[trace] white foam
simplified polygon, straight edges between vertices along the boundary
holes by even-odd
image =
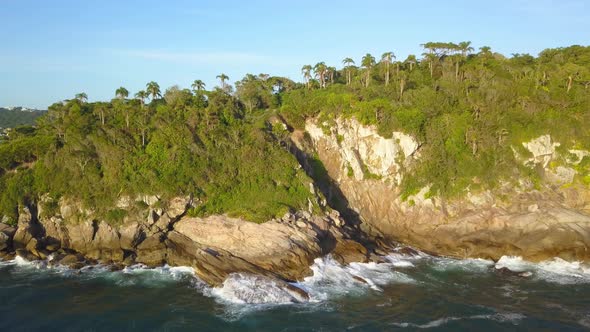
[[[214,297],[222,303],[231,304],[288,304],[305,302],[318,303],[333,298],[348,295],[361,295],[370,290],[381,291],[381,286],[393,283],[414,283],[415,281],[407,275],[395,269],[395,263],[351,263],[345,267],[329,256],[315,259],[314,264],[310,267],[313,272],[311,276],[307,277],[301,282],[292,284],[308,293],[310,299],[302,299],[298,294],[288,290],[273,279],[259,276],[238,273],[232,274],[226,279],[221,287],[203,290],[205,294]]]
[[[498,269],[505,268],[517,272],[531,273],[534,278],[550,282],[561,284],[590,283],[590,266],[577,261],[571,262],[566,261],[560,258],[555,258],[551,260],[544,261],[537,263],[530,262],[516,256],[502,256],[494,266]]]
[[[494,265],[494,261],[478,258],[456,259],[441,257],[432,258],[434,265],[434,269],[441,271],[451,271],[455,270],[469,272],[477,272],[475,273],[485,272],[489,271],[489,268]]]
[[[458,317],[453,316],[440,318],[423,324],[419,324],[407,322],[397,323],[392,323],[394,326],[407,328],[409,327],[421,329],[428,329],[442,326],[450,322],[462,320],[491,320],[504,323],[504,322],[508,322],[516,325],[523,319],[527,317],[523,315],[518,313],[497,313],[493,314],[474,315],[470,316]]]
[[[229,275],[221,287],[211,289],[211,294],[226,303],[239,304],[285,304],[303,302],[308,301],[298,294],[289,290],[280,282],[274,279],[258,275],[234,273]]]
[[[311,268],[313,272],[312,276],[305,278],[301,285],[306,289],[308,289],[312,298],[318,300],[324,300],[331,296],[336,296],[348,294],[360,294],[364,293],[369,289],[377,291],[381,291],[380,286],[392,283],[411,283],[415,282],[412,278],[401,272],[395,270],[395,265],[392,263],[352,263],[347,266],[343,266],[336,261],[331,256],[327,256],[322,258],[317,258]]]

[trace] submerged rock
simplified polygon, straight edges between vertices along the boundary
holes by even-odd
[[[255,274],[245,273],[234,273],[229,275],[213,292],[225,299],[236,303],[263,304],[273,303],[276,304],[297,303],[301,303],[309,301],[310,296],[305,290],[277,278]]]
[[[500,275],[505,276],[512,277],[510,276],[525,278],[532,276],[532,273],[527,271],[521,272],[523,271],[513,271],[506,267],[502,267],[500,268],[494,268],[495,272]]]

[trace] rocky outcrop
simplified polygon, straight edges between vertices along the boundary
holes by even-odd
[[[523,144],[533,157],[522,157],[523,162],[531,167],[539,167],[543,171],[547,185],[540,190],[527,183],[516,186],[507,183],[494,192],[467,193],[462,198],[447,200],[440,197],[427,197],[429,188],[424,188],[417,194],[405,200],[401,198],[399,184],[405,173],[411,171],[413,164],[420,158],[419,143],[406,134],[394,132],[389,140],[379,136],[375,128],[362,125],[354,119],[337,119],[335,125],[325,126],[310,119],[306,124],[307,135],[292,135],[294,143],[302,150],[311,148],[307,155],[318,155],[347,207],[358,215],[363,229],[374,236],[406,243],[434,253],[462,257],[479,257],[497,259],[504,255],[518,255],[535,261],[558,256],[570,260],[590,260],[590,188],[582,185],[570,185],[566,188],[561,185],[571,183],[576,173],[573,167],[566,164],[556,166],[550,164],[559,157],[555,149],[561,145],[547,135]],[[577,159],[573,163],[579,162],[586,155],[584,151],[572,150]]]
[[[310,266],[315,258],[333,252],[343,262],[376,260],[376,256],[361,244],[351,239],[355,230],[346,227],[337,212],[328,210],[324,216],[313,215],[309,212],[288,213],[282,218],[259,224],[225,216],[211,216],[203,219],[184,216],[192,203],[191,197],[179,197],[164,202],[153,196],[135,198],[147,206],[142,210],[134,210],[134,199],[124,198],[119,201],[117,208],[126,211],[126,216],[121,223],[111,223],[93,218],[92,211],[86,211],[75,201],[60,200],[58,213],[49,217],[42,213],[31,213],[31,208],[22,208],[17,229],[0,224],[0,251],[17,250],[16,254],[29,259],[48,259],[50,264],[60,264],[79,268],[85,264],[98,262],[120,266],[142,263],[149,266],[174,265],[192,266],[199,277],[211,285],[221,285],[232,273],[252,274],[276,279],[278,284],[288,285],[281,281],[300,280],[311,273]]]
[[[176,246],[183,246],[182,251],[192,253],[196,257],[197,271],[200,277],[213,283],[222,282],[229,273],[237,271],[242,272],[255,272],[261,274],[275,274],[285,280],[298,280],[310,273],[309,267],[315,258],[322,254],[321,241],[323,236],[311,228],[297,226],[298,223],[308,224],[300,218],[293,224],[272,221],[261,224],[257,224],[237,219],[220,216],[213,216],[208,218],[185,218],[174,225],[174,229],[169,235],[169,242]],[[217,265],[213,274],[210,266],[198,266],[209,260],[222,260],[228,267]],[[185,255],[173,255],[180,258]],[[218,276],[222,278],[212,278]]]

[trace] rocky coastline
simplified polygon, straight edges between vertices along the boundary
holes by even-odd
[[[520,256],[533,262],[558,257],[571,261],[590,261],[590,191],[587,186],[573,183],[574,167],[549,167],[558,154],[550,137],[543,137],[524,144],[533,156],[523,161],[543,171],[545,182],[540,188],[524,182],[517,186],[507,183],[494,191],[466,192],[464,197],[448,200],[427,195],[428,187],[406,199],[402,199],[399,186],[402,177],[420,157],[420,144],[407,134],[395,133],[389,140],[380,136],[372,129],[353,120],[339,120],[328,134],[314,121],[307,121],[306,133],[292,131],[289,144],[312,179],[318,179],[306,158],[316,154],[325,167],[329,183],[317,181],[313,190],[321,191],[328,205],[322,203],[322,211],[292,211],[281,217],[259,224],[223,215],[190,218],[187,211],[198,204],[191,196],[165,199],[154,196],[120,197],[116,207],[126,212],[122,221],[114,223],[97,218],[74,200],[61,198],[55,211],[44,211],[43,204],[21,206],[16,226],[0,223],[0,258],[8,259],[17,255],[29,260],[45,260],[49,263],[79,268],[89,264],[107,264],[116,269],[138,264],[154,267],[164,265],[193,267],[197,276],[211,286],[219,286],[233,273],[245,273],[272,279],[290,289],[288,282],[300,280],[313,272],[309,268],[315,258],[330,255],[343,265],[352,262],[379,262],[400,243],[434,254],[463,258],[474,257],[496,260],[505,255]],[[306,296],[296,289],[297,296]]]

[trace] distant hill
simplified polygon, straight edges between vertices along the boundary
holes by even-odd
[[[22,107],[11,107],[7,108],[3,107],[0,107],[0,128],[12,128],[21,125],[33,125],[35,122],[35,120],[46,112],[45,110],[30,109]]]

